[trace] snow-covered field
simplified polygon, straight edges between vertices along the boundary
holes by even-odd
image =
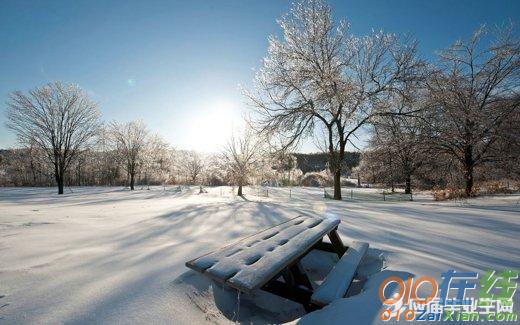
[[[53,188],[0,188],[0,324],[27,323],[38,324],[61,323],[158,323],[179,324],[226,323],[234,319],[244,322],[284,322],[296,319],[305,323],[329,321],[354,324],[377,322],[379,306],[372,284],[368,282],[363,293],[336,302],[322,310],[306,315],[298,305],[259,293],[253,297],[235,297],[184,266],[186,261],[235,240],[303,213],[318,216],[337,216],[341,218],[340,233],[345,243],[354,240],[370,242],[370,256],[376,256],[385,270],[373,278],[394,272],[408,272],[416,276],[429,275],[439,279],[440,273],[449,269],[483,272],[489,269],[520,269],[520,195],[480,198],[462,202],[434,202],[425,195],[418,195],[414,201],[386,202],[374,200],[354,200],[339,202],[323,199],[323,189],[302,188],[284,189],[269,188],[269,197],[261,197],[258,189],[247,189],[246,200],[230,195],[230,188],[212,188],[200,196],[198,188],[183,189],[155,187],[150,190],[137,190],[133,192],[119,188],[72,188],[73,192],[59,197]],[[316,265],[320,256],[309,256],[306,266],[316,273],[326,259]],[[516,306],[520,304],[517,293],[515,300]]]

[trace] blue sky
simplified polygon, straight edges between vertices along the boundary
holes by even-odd
[[[281,32],[275,20],[288,11],[291,2],[278,0],[248,1],[11,1],[0,0],[0,103],[2,110],[0,117],[0,148],[16,146],[16,138],[5,127],[5,103],[9,93],[15,90],[27,90],[54,80],[76,83],[83,87],[99,105],[104,120],[109,121],[115,119],[123,121],[142,118],[152,130],[158,132],[177,148],[215,151],[225,140],[233,128],[240,124],[240,116],[247,107],[238,85],[248,86],[266,53],[268,35]],[[466,38],[482,23],[493,25],[510,21],[519,22],[520,1],[338,1],[330,1],[336,19],[345,18],[351,23],[353,33],[359,35],[378,29],[398,33],[410,33],[419,39],[421,54],[426,58],[432,58],[434,51],[446,47],[459,38]],[[312,142],[302,146],[303,151],[315,151]]]

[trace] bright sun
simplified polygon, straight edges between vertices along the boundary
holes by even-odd
[[[221,99],[214,102],[204,109],[202,111],[199,119],[195,120],[190,128],[190,137],[189,139],[190,145],[193,149],[208,152],[212,152],[219,151],[232,134],[233,129],[237,121],[235,107],[231,101]]]

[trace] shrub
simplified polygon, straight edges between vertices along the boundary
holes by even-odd
[[[349,180],[342,180],[341,182],[341,186],[348,187],[357,187],[357,183],[355,183]]]
[[[506,185],[501,182],[490,182],[486,184],[485,183],[486,194],[509,194],[514,193],[514,190],[510,188]]]
[[[219,176],[215,175],[211,175],[208,179],[207,183],[211,186],[221,186],[226,185],[225,181]]]
[[[302,178],[301,184],[304,186],[317,187],[331,186],[332,184],[332,178],[324,171],[322,172],[312,172],[305,174]]]
[[[443,189],[436,187],[432,190],[432,194],[435,201],[440,201],[465,198],[467,197],[465,191],[466,190],[450,187],[448,187]],[[475,189],[475,192],[477,192],[477,189]]]

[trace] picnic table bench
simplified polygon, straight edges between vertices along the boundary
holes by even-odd
[[[245,293],[260,289],[300,303],[308,311],[319,308],[329,303],[333,300],[344,296],[354,277],[357,267],[368,248],[368,243],[355,243],[350,247],[345,247],[336,231],[341,220],[303,216],[299,216],[276,226],[264,230],[231,244],[187,262],[186,266],[205,275],[218,282]],[[303,257],[313,249],[317,249],[335,253],[341,258],[320,286],[315,290],[300,262]],[[330,243],[322,241],[325,236],[329,237]]]

